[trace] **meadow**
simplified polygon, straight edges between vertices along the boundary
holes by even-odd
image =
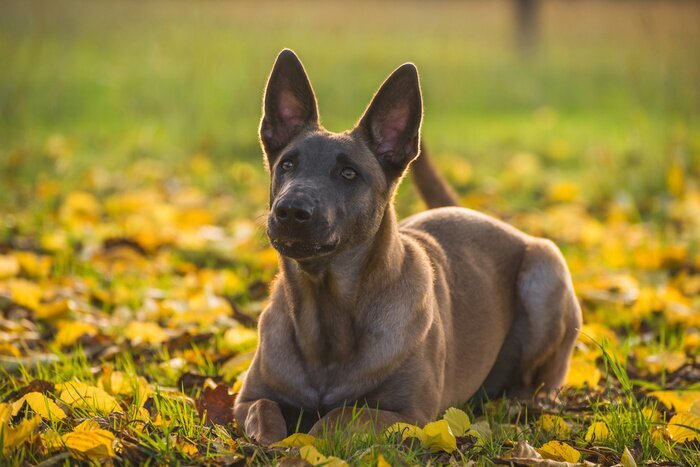
[[[574,464],[697,465],[700,446],[700,29],[700,2],[545,1],[540,8],[536,49],[526,53],[516,46],[511,2],[188,2],[184,1],[58,2],[9,0],[0,3],[0,398],[0,464],[271,464],[302,459],[314,465]],[[228,411],[257,343],[256,316],[266,307],[268,288],[277,271],[277,254],[266,241],[267,178],[257,137],[263,87],[275,57],[284,46],[295,50],[305,64],[317,94],[323,125],[338,132],[353,125],[384,78],[401,63],[413,61],[421,73],[425,112],[423,141],[465,206],[505,219],[528,233],[552,238],[565,253],[584,312],[584,324],[565,385],[556,402],[499,400],[459,408],[431,425],[407,432],[355,436],[340,429],[317,439],[299,435],[271,449],[246,439]],[[424,208],[407,176],[396,198],[401,217]]]

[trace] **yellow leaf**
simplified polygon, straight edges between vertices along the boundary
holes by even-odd
[[[48,431],[48,432],[41,434],[40,437],[41,442],[44,452],[48,454],[49,453],[62,448],[63,446],[63,442],[61,436],[55,431]]]
[[[653,397],[654,397],[664,404],[668,409],[672,409],[678,412],[689,411],[692,403],[696,401],[700,400],[700,391],[655,391],[648,394]]]
[[[271,445],[271,447],[293,447],[298,448],[309,445],[311,446],[315,446],[317,441],[315,437],[308,434],[302,433],[295,433],[278,442]]]
[[[0,355],[8,355],[13,357],[17,357],[21,356],[21,353],[18,348],[14,345],[8,342],[0,342]]]
[[[55,344],[61,347],[65,347],[73,345],[76,341],[84,335],[95,336],[98,332],[97,328],[95,325],[88,323],[76,321],[62,321],[58,323],[58,331],[54,339]]]
[[[597,366],[587,361],[580,357],[576,357],[571,360],[564,385],[572,387],[582,387],[587,386],[591,388],[595,388],[600,380],[601,376],[601,373]]]
[[[579,195],[580,190],[578,185],[576,183],[568,181],[558,181],[549,186],[548,191],[548,197],[550,201],[557,202],[570,202],[575,200]]]
[[[45,249],[49,251],[56,252],[68,249],[69,245],[68,237],[64,231],[60,230],[51,230],[43,233],[40,240],[41,246]]]
[[[642,413],[645,419],[651,422],[657,422],[661,420],[661,414],[657,411],[653,409],[650,407],[645,407],[642,411]]]
[[[325,467],[348,467],[348,463],[336,457],[332,456],[327,457],[320,453],[314,446],[309,445],[301,447],[299,451],[301,458],[310,463],[311,465],[316,466],[322,465]]]
[[[31,309],[34,310],[38,308],[42,294],[41,288],[35,283],[22,279],[13,279],[8,284],[8,286],[12,300],[18,304]]]
[[[113,445],[116,437],[109,431],[100,429],[86,431],[73,431],[62,436],[63,442],[72,455],[80,459],[101,460],[115,456]]]
[[[68,194],[60,209],[59,215],[63,223],[69,227],[77,229],[86,225],[93,225],[97,223],[101,215],[101,207],[97,199],[91,193],[85,192],[73,192]]]
[[[73,431],[93,431],[101,429],[99,424],[96,420],[92,419],[88,419],[86,420],[85,420],[75,427]]]
[[[11,419],[13,415],[12,416],[13,409],[12,404],[8,403],[0,403],[0,430],[3,425],[9,425]]]
[[[558,461],[575,463],[579,461],[581,457],[581,455],[579,451],[565,443],[557,441],[551,441],[544,444],[538,451],[544,458]]]
[[[609,434],[609,430],[607,425],[603,422],[598,421],[591,424],[588,429],[585,435],[585,440],[590,443],[596,441],[596,442],[603,441],[608,438]]]
[[[682,443],[690,440],[700,439],[700,416],[690,412],[680,412],[673,416],[667,426],[668,433],[673,441]]]
[[[220,372],[225,381],[230,382],[244,371],[248,369],[252,361],[253,353],[242,353],[244,354],[239,354],[226,361],[222,366]]]
[[[29,392],[21,398],[13,403],[13,413],[16,414],[24,403],[26,402],[35,413],[46,419],[60,420],[66,417],[65,412],[52,400],[47,397],[43,394],[38,392]]]
[[[448,409],[443,417],[448,423],[451,431],[454,436],[459,437],[464,436],[470,427],[471,424],[468,415],[462,410],[453,407]]]
[[[227,330],[224,335],[221,344],[222,350],[226,350],[239,352],[253,349],[256,347],[258,340],[258,335],[256,330],[254,330],[242,327],[235,327]]]
[[[3,442],[3,452],[6,453],[18,446],[31,439],[34,433],[41,422],[41,417],[36,416],[30,419],[25,419],[17,427],[11,427],[8,425],[4,425],[0,426],[0,436],[2,436]]]
[[[564,419],[555,415],[545,414],[540,417],[537,423],[545,432],[558,438],[569,438],[571,431],[570,427]]]
[[[377,457],[377,467],[392,467],[392,465],[386,460],[384,456],[380,453]]]
[[[423,429],[426,438],[423,444],[424,447],[429,448],[432,452],[443,451],[449,453],[456,449],[456,440],[454,435],[450,431],[448,422],[445,420],[440,420],[427,424]]]
[[[168,339],[168,333],[156,323],[152,322],[141,322],[131,321],[126,327],[124,331],[124,336],[131,341],[134,346],[143,343],[154,345],[160,344]]]
[[[40,304],[38,308],[35,311],[35,318],[42,320],[52,320],[65,317],[70,310],[70,301],[65,299],[60,299],[49,303]]]
[[[224,316],[230,316],[232,312],[230,304],[223,298],[209,293],[199,293],[190,298],[185,309],[177,313],[173,314],[170,321],[171,325],[192,324],[198,324],[204,326],[210,326],[220,318]]]
[[[68,405],[82,408],[100,413],[106,413],[121,412],[121,409],[115,399],[102,389],[79,382],[69,382],[57,385],[57,390],[61,391],[59,399]]]
[[[193,444],[187,441],[181,441],[178,445],[178,446],[182,452],[184,454],[188,456],[195,456],[199,454],[198,448]]]
[[[20,269],[20,265],[16,257],[11,255],[0,255],[0,280],[8,279],[15,276],[19,273]]]
[[[113,395],[121,395],[146,397],[150,394],[151,390],[150,386],[146,380],[140,376],[131,376],[122,372],[114,371],[107,366],[98,381],[98,387]]]
[[[14,254],[22,270],[29,276],[39,278],[44,278],[48,276],[51,268],[52,260],[50,256],[41,256],[31,252],[21,251]]]
[[[637,467],[637,464],[628,448],[626,446],[621,457],[620,464],[624,467]]]
[[[698,416],[700,416],[700,398],[692,403],[688,411]]]
[[[652,373],[658,373],[662,371],[673,372],[683,366],[686,360],[685,354],[682,352],[673,352],[665,351],[650,355],[644,355],[644,351],[636,353],[637,355],[643,362],[643,367]]]
[[[415,438],[419,440],[423,445],[426,440],[426,435],[422,429],[414,425],[409,424],[401,422],[397,422],[386,429],[384,432],[390,435],[397,433],[401,435],[402,441],[411,438]]]

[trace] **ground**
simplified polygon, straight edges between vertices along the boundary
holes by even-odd
[[[172,2],[122,3],[57,3],[7,1],[0,5],[0,355],[0,464],[83,461],[120,464],[271,463],[302,456],[311,463],[389,464],[542,463],[540,457],[569,462],[698,464],[700,408],[700,64],[694,54],[700,47],[700,5],[693,2],[545,2],[540,12],[538,48],[527,55],[515,46],[510,2],[377,4]],[[352,126],[384,77],[405,60],[418,64],[425,94],[425,143],[466,206],[500,217],[527,232],[553,239],[564,251],[585,316],[566,385],[557,401],[492,401],[483,406],[472,403],[426,427],[404,427],[403,434],[352,435],[339,430],[317,439],[298,437],[272,450],[255,445],[232,422],[229,408],[256,345],[255,317],[264,308],[278,258],[263,236],[268,186],[256,135],[263,85],[276,53],[283,47],[293,48],[304,61],[319,98],[322,120],[331,131]],[[424,208],[407,178],[395,202],[402,217]]]

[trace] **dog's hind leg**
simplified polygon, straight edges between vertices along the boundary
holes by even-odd
[[[519,349],[519,366],[506,390],[507,394],[527,399],[540,389],[551,395],[562,386],[569,365],[569,361],[582,321],[581,309],[575,295],[569,272],[562,254],[551,241],[542,239],[533,239],[527,248],[520,269],[517,281],[517,289],[519,308],[510,335],[516,337],[515,344]]]

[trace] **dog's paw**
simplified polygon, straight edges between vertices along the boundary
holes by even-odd
[[[252,404],[249,409],[245,424],[245,431],[249,436],[262,445],[268,446],[285,438],[287,434],[286,424],[281,412],[279,405],[275,402],[265,399],[261,399]]]

